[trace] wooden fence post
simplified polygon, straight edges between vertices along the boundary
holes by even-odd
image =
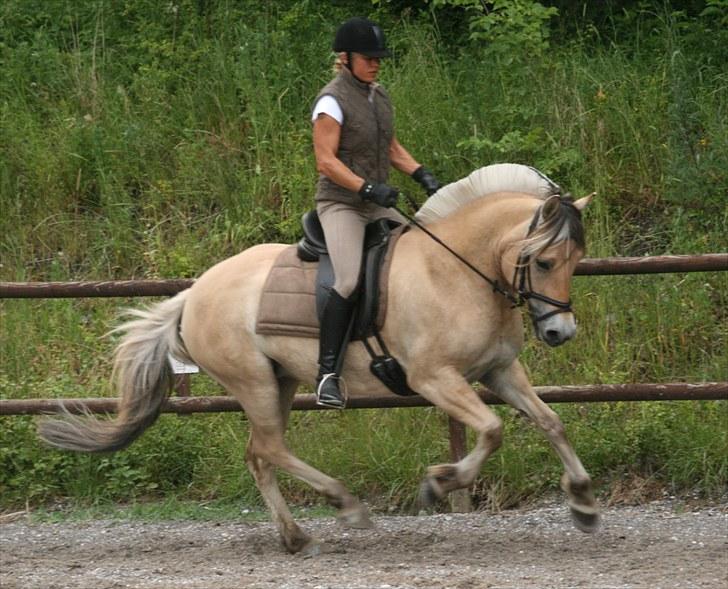
[[[466,433],[465,426],[460,422],[451,417],[448,417],[451,461],[456,462],[460,461],[467,453]],[[456,513],[466,513],[472,511],[472,501],[469,489],[460,489],[450,493],[449,497],[451,510]]]
[[[174,390],[178,397],[190,397],[190,374],[176,374],[174,384]]]

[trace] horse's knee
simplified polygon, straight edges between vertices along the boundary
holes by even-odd
[[[256,474],[259,469],[259,459],[253,448],[252,444],[249,440],[245,453],[245,462],[252,474]]]
[[[558,419],[549,424],[546,429],[547,434],[551,438],[555,438],[561,440],[566,437],[566,433],[565,428],[562,422]]]
[[[255,453],[249,444],[245,454],[245,462],[249,470],[258,484],[265,484],[269,483],[274,472],[271,464]]]
[[[251,464],[249,463],[254,462],[257,456],[254,450],[252,439],[250,439],[246,447],[245,455],[245,459],[246,463]]]

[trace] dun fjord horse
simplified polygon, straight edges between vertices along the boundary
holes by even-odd
[[[478,433],[474,449],[458,463],[429,466],[423,485],[423,496],[441,498],[451,491],[472,485],[484,462],[501,444],[502,422],[480,399],[470,384],[478,380],[505,401],[528,416],[547,436],[565,466],[562,482],[576,527],[587,532],[597,529],[599,516],[589,476],[566,438],[560,418],[536,396],[517,357],[524,342],[522,319],[513,302],[525,300],[538,338],[554,347],[575,336],[576,327],[569,300],[571,276],[586,247],[580,213],[590,198],[573,201],[558,194],[558,187],[532,168],[510,164],[487,166],[444,188],[428,200],[415,217],[419,223],[398,240],[391,264],[386,319],[381,333],[390,351],[404,367],[410,388]],[[211,267],[189,289],[146,310],[132,311],[134,318],[117,329],[124,334],[115,355],[114,378],[121,396],[117,418],[109,420],[73,416],[41,422],[40,434],[46,442],[61,448],[90,452],[121,450],[156,420],[171,381],[168,354],[198,365],[240,401],[251,427],[246,460],[289,552],[316,552],[318,544],[297,526],[276,483],[276,467],[310,484],[339,509],[340,522],[351,527],[371,526],[366,507],[337,481],[293,456],[283,437],[298,383],[313,383],[317,374],[317,339],[256,335],[255,328],[261,291],[272,264],[285,245],[263,243]],[[360,342],[348,347],[343,372],[351,397],[390,393],[369,371],[369,356]]]

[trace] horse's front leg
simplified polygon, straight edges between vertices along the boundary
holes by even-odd
[[[561,481],[562,488],[567,494],[575,526],[585,532],[593,532],[599,527],[599,510],[593,493],[591,480],[566,436],[564,427],[558,415],[537,396],[530,383],[521,364],[516,360],[508,368],[494,371],[481,379],[482,383],[503,400],[525,414],[543,431],[562,461],[565,471]]]
[[[443,499],[450,491],[471,486],[478,475],[485,460],[500,446],[502,438],[502,422],[482,401],[469,384],[456,370],[447,368],[439,370],[436,375],[428,375],[419,369],[412,372],[420,376],[410,378],[410,386],[435,405],[444,410],[447,414],[477,431],[477,439],[474,449],[457,463],[433,465],[428,468],[421,490],[421,501],[426,504],[431,504],[437,499]]]

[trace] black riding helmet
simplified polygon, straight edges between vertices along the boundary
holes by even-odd
[[[387,49],[385,37],[380,27],[375,23],[366,18],[354,17],[343,23],[337,30],[333,46],[334,52],[338,53],[343,52],[350,53],[354,52],[362,54],[368,57],[391,57],[391,52]]]

